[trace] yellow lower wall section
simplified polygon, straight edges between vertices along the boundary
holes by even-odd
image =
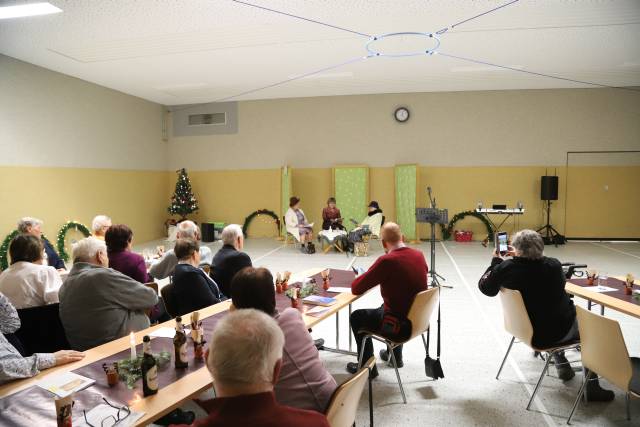
[[[132,171],[97,169],[20,167],[0,167],[0,233],[3,237],[15,228],[18,219],[24,216],[33,216],[44,221],[43,231],[53,241],[62,224],[69,220],[76,220],[90,228],[93,217],[97,214],[106,214],[112,217],[114,223],[125,223],[133,229],[135,242],[149,241],[165,235],[164,222],[167,218],[166,208],[169,204],[167,190],[168,171]]]

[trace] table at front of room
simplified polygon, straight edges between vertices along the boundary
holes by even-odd
[[[476,209],[475,212],[481,214],[487,219],[491,226],[494,234],[500,231],[501,228],[506,222],[509,218],[514,218],[513,227],[514,231],[517,227],[515,221],[517,215],[523,215],[525,210],[523,209],[492,209],[484,208],[482,209]],[[503,217],[502,221],[497,224],[492,220],[492,216],[501,216]]]
[[[601,305],[601,314],[604,314],[604,306],[620,312],[634,317],[640,319],[640,301],[635,299],[630,295],[625,295],[623,289],[624,283],[623,279],[610,277],[605,285],[617,290],[609,292],[597,292],[593,291],[594,286],[590,286],[586,284],[586,279],[571,279],[566,282],[565,289],[567,293],[586,299],[589,303],[589,310],[592,303]]]
[[[73,400],[82,400],[82,393],[97,395],[83,400],[95,403],[104,396],[109,402],[127,404],[134,412],[144,412],[144,416],[136,422],[137,426],[147,425],[178,407],[184,401],[200,394],[212,386],[212,379],[203,362],[201,366],[181,376],[170,384],[162,384],[157,394],[146,398],[142,397],[141,380],[137,381],[134,389],[127,394],[134,396],[126,401],[118,401],[118,393],[105,387],[97,387],[99,382],[106,383],[106,375],[91,378],[98,382],[90,387],[77,393]],[[50,413],[51,425],[55,426],[55,409],[53,396],[35,386],[39,381],[50,376],[72,371],[87,376],[83,370],[94,369],[104,360],[130,348],[129,335],[86,351],[82,361],[45,370],[35,377],[12,382],[0,387],[0,408],[4,410],[8,406],[2,402],[20,393],[34,392],[35,400],[42,399],[45,395],[50,411],[45,408],[44,417],[48,418]],[[337,299],[337,303],[329,307],[327,311],[316,317],[304,314],[309,306],[300,304],[306,326],[310,328],[335,314],[337,320],[339,311],[347,306],[351,312],[351,304],[360,297],[348,293],[326,294]],[[229,311],[230,300],[199,310],[207,336],[211,335],[210,325],[215,323],[214,318],[220,318]],[[332,286],[348,287],[355,276],[352,271],[332,270]],[[135,333],[135,340],[138,344],[137,351],[141,352],[142,337],[160,328],[174,328],[174,319]],[[296,274],[289,283],[296,283],[304,277],[314,277],[321,287],[320,272],[324,269],[313,269]],[[31,398],[19,402],[19,410],[28,412],[32,409],[39,411],[39,415],[43,416],[42,404],[36,408],[30,407]],[[282,310],[289,305],[287,296],[276,294],[277,309]],[[81,409],[91,410],[90,406],[83,408],[76,404],[74,408],[74,421],[82,419]],[[120,395],[127,392],[125,383],[121,381],[117,387],[121,387]],[[173,355],[170,364],[162,370],[173,369]],[[188,324],[190,317],[190,313],[182,316]],[[152,344],[157,341],[163,338],[152,338]],[[0,425],[3,425],[2,415],[0,415]],[[338,332],[339,324],[336,319],[336,328]],[[100,394],[95,392],[95,388],[100,390]]]

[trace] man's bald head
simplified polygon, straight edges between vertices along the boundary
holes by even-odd
[[[402,233],[399,225],[395,223],[391,222],[387,222],[382,226],[381,231],[381,239],[385,242],[391,245],[396,245],[402,241]]]

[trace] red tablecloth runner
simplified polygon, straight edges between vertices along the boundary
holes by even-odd
[[[605,286],[617,289],[615,291],[607,292],[602,293],[604,294],[636,305],[640,305],[640,301],[636,300],[632,295],[626,295],[624,292],[624,288],[626,285],[624,281],[614,278],[610,277],[605,281],[601,281],[600,284]],[[594,287],[599,283],[597,279],[594,281],[595,285],[587,285],[587,279],[569,279],[568,282],[579,286],[587,289]],[[638,288],[637,284],[634,289]]]

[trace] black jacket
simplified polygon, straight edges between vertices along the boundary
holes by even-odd
[[[204,308],[222,301],[226,299],[221,293],[217,285],[212,279],[208,277],[204,271],[189,264],[177,264],[172,277],[173,287],[171,298],[175,306],[176,316],[181,316],[190,312]]]
[[[245,253],[236,250],[234,246],[230,245],[224,245],[216,254],[213,259],[210,273],[213,280],[218,283],[223,294],[231,299],[231,282],[236,273],[246,267],[253,266],[250,257]]]
[[[52,245],[48,240],[42,239],[44,244],[44,248],[47,255],[48,260],[47,261],[49,266],[51,266],[57,269],[66,269],[65,264],[63,260],[59,256],[55,250]]]
[[[573,302],[568,296],[565,290],[565,278],[561,264],[557,259],[545,257],[535,260],[517,257],[503,261],[496,257],[479,282],[479,288],[482,293],[489,296],[497,295],[501,287],[520,291],[534,330],[532,343],[535,347],[542,348],[551,346],[558,343],[568,333],[576,318],[576,311]]]

